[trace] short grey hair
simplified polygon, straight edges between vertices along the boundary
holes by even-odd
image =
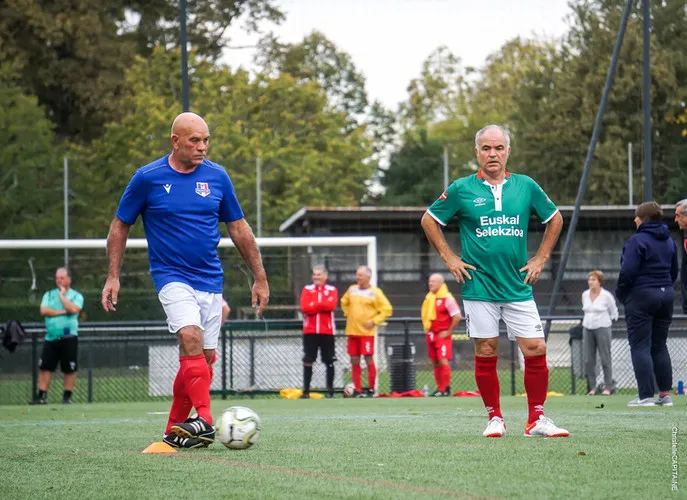
[[[675,210],[679,209],[683,212],[685,212],[685,208],[687,208],[687,199],[682,199],[676,203]],[[683,214],[686,215],[687,215],[687,214]]]
[[[320,264],[321,265],[316,265],[312,267],[312,269],[313,273],[317,271],[319,271],[326,275],[328,274],[328,272],[325,266]]]
[[[371,277],[372,275],[371,268],[366,265],[362,265],[358,267],[357,270],[363,270],[368,277]]]
[[[56,274],[62,271],[66,273],[69,278],[71,278],[71,272],[69,268],[65,267],[60,267],[56,270],[55,274]]]
[[[507,142],[507,146],[510,148],[511,143],[510,136],[507,130],[503,127],[495,124],[491,124],[484,127],[477,132],[475,136],[475,148],[479,147],[479,140],[482,135],[487,131],[491,129],[497,129],[502,132]]]

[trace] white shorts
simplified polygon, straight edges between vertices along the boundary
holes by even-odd
[[[221,324],[222,302],[222,294],[198,291],[186,284],[173,282],[163,286],[158,295],[159,300],[166,314],[169,331],[176,334],[184,326],[199,326],[203,331],[203,349],[217,349]]]
[[[517,337],[524,338],[544,338],[544,331],[535,301],[533,300],[518,302],[493,302],[464,300],[464,306],[467,335],[472,338],[493,338],[499,336],[499,320],[502,319],[506,325],[509,340],[513,340]]]

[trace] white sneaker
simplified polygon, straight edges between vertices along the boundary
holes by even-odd
[[[560,437],[569,437],[569,431],[565,429],[558,427],[547,417],[541,414],[538,420],[526,426],[524,435],[527,437],[543,437],[547,438]]]
[[[503,437],[506,431],[506,427],[503,418],[495,416],[490,419],[486,428],[482,435],[485,437]]]
[[[656,404],[660,406],[673,406],[673,404],[672,397],[668,394],[664,395],[666,396],[660,396],[660,394],[657,400],[656,399]]]
[[[637,395],[637,397],[627,403],[627,407],[648,407],[657,406],[655,399],[653,397],[641,399]]]

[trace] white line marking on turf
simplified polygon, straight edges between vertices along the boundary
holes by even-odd
[[[469,415],[458,413],[419,413],[417,414],[365,415],[342,415],[320,416],[287,416],[263,417],[262,421],[334,421],[339,420],[404,419],[433,418],[486,418],[481,415]],[[151,423],[157,424],[165,421],[158,419],[103,419],[88,421],[44,421],[32,422],[0,423],[0,428],[19,427],[31,427],[77,425],[109,425]],[[667,415],[675,412],[648,410],[646,411],[625,411],[580,413],[574,412],[569,415],[576,417],[584,416],[605,417],[612,418],[616,416],[646,416]],[[524,418],[527,414],[520,412],[514,412],[509,415],[515,418]],[[159,412],[159,414],[168,414],[168,412]]]
[[[151,415],[168,415],[169,412],[165,411],[158,411],[156,412],[146,412],[146,414]]]
[[[433,417],[458,417],[457,414],[452,413],[450,414],[428,414],[406,415],[341,415],[301,417],[297,416],[291,417],[274,417],[262,418],[263,421],[284,421],[345,420],[376,419],[422,418]],[[155,419],[102,419],[104,420],[80,421],[49,421],[6,423],[0,423],[0,428],[11,427],[57,426],[72,425],[101,425],[105,424],[110,425],[125,424],[156,423],[163,422],[163,420]]]

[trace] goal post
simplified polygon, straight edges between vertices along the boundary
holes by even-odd
[[[29,323],[42,321],[39,312],[41,298],[45,292],[55,287],[54,277],[56,269],[65,265],[68,255],[68,266],[74,277],[74,288],[84,295],[83,320],[96,324],[102,322],[162,321],[164,317],[150,275],[146,238],[131,238],[127,239],[127,249],[120,278],[122,284],[116,315],[106,314],[100,306],[100,294],[107,274],[106,239],[0,239],[0,317],[20,319]],[[299,298],[302,287],[312,282],[312,266],[325,265],[329,272],[329,282],[338,288],[341,294],[354,282],[357,266],[366,265],[371,269],[371,282],[376,285],[378,280],[377,236],[304,236],[300,237],[272,237],[256,238],[268,276],[271,295],[265,318],[272,319],[300,318]],[[230,238],[221,238],[217,248],[224,270],[224,295],[230,303],[233,318],[253,318],[255,310],[250,305],[252,277]],[[283,365],[285,380],[297,381],[302,379],[302,340],[299,335],[281,340],[281,348],[265,344],[261,351],[267,365]],[[337,343],[337,354],[342,368],[347,368],[346,341],[342,338]],[[337,314],[337,334],[343,337],[345,318]],[[150,359],[169,359],[168,354],[154,352]],[[166,369],[159,368],[155,380],[160,381],[160,373],[168,377]],[[317,372],[313,381],[325,376]],[[153,350],[163,347],[149,346]],[[163,381],[162,386],[172,386]]]
[[[366,248],[367,256],[367,264],[372,273],[371,280],[373,285],[377,285],[377,240],[375,236],[333,236],[329,237],[260,237],[255,239],[259,248],[294,247],[337,247],[362,246]],[[0,250],[58,249],[106,249],[106,239],[6,239],[0,241]],[[127,242],[127,248],[133,248],[144,249],[148,247],[148,241],[144,238],[129,238]],[[217,248],[234,248],[235,246],[231,238],[221,238]]]

